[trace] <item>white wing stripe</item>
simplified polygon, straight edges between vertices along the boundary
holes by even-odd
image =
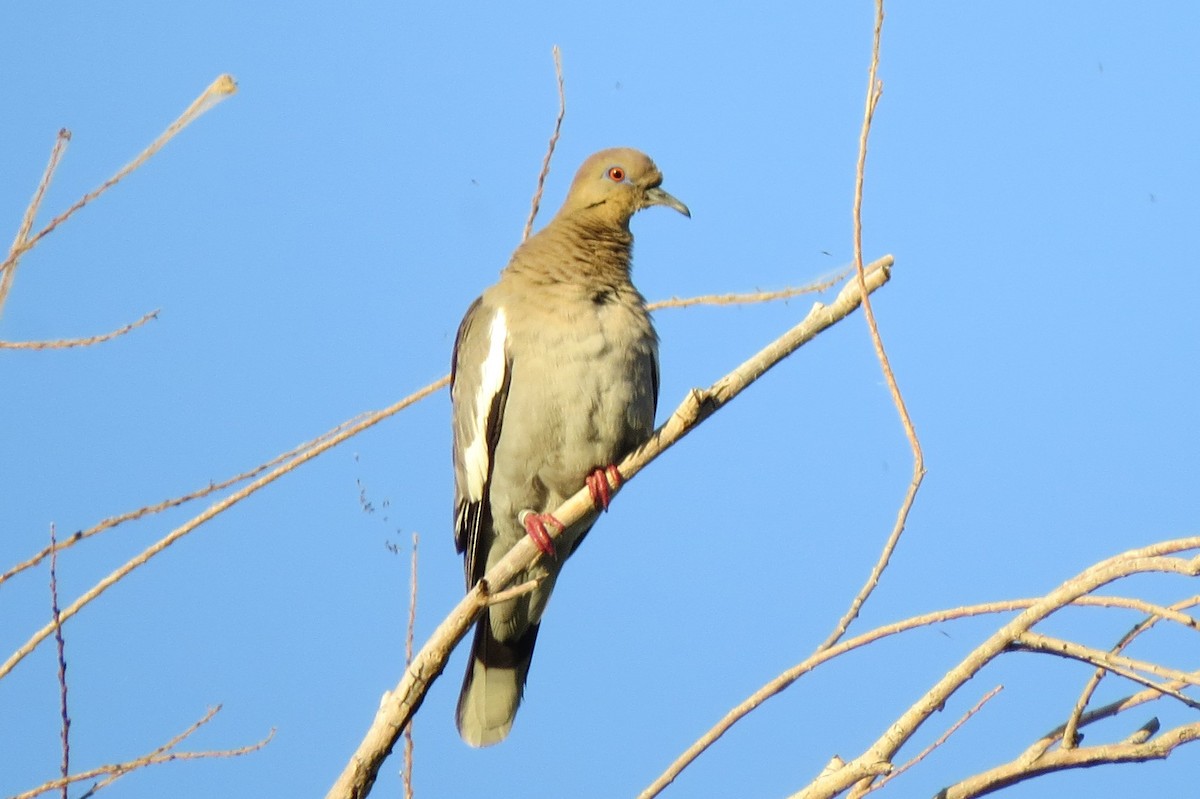
[[[488,332],[488,352],[481,366],[481,377],[474,405],[472,439],[464,450],[463,459],[468,501],[477,502],[481,500],[490,462],[490,454],[487,449],[488,433],[486,426],[493,399],[503,386],[506,368],[506,344],[507,332],[504,309],[498,308],[493,316]]]

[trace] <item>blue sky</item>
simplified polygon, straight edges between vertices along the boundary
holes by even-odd
[[[7,43],[0,53],[0,216],[14,233],[60,127],[74,136],[44,204],[43,223],[127,162],[221,72],[233,73],[241,90],[26,256],[0,322],[0,340],[93,336],[162,309],[151,325],[93,349],[0,353],[0,398],[7,424],[0,448],[0,565],[7,567],[45,546],[53,522],[61,535],[243,471],[363,411],[383,407],[444,374],[459,318],[517,245],[557,105],[550,48],[562,46],[568,111],[542,209],[548,219],[582,158],[600,148],[625,144],[650,152],[694,218],[652,210],[638,217],[635,281],[650,299],[805,284],[851,261],[851,192],[873,17],[868,2],[719,7],[678,3],[510,4],[474,8],[386,3],[133,3],[116,5],[7,3],[0,15]],[[1198,530],[1198,272],[1189,262],[1198,217],[1196,5],[894,3],[889,6],[864,210],[866,256],[896,255],[894,280],[874,298],[881,329],[925,449],[929,473],[894,562],[855,630],[941,607],[1043,593],[1104,556]],[[452,727],[463,653],[431,691],[416,720],[417,796],[633,796],[736,702],[811,651],[848,605],[891,527],[912,463],[860,316],[806,346],[630,484],[560,579],[512,738],[486,752],[467,749]],[[107,789],[113,796],[320,796],[334,779],[402,668],[410,534],[421,534],[418,637],[423,640],[462,592],[461,564],[452,547],[448,399],[444,392],[320,457],[178,543],[67,624],[74,763],[81,769],[150,751],[220,702],[225,708],[190,748],[240,747],[278,729],[266,750],[241,760],[159,766]],[[826,667],[747,718],[678,780],[666,796],[784,796],[804,785],[832,755],[853,756],[998,623],[993,619],[918,631]],[[916,797],[1011,757],[1064,718],[1089,670],[1030,655],[1010,655],[974,679],[916,744],[930,741],[996,683],[1007,689],[932,758],[888,790]],[[780,305],[662,311],[662,419],[691,386],[708,385],[806,313],[807,298]],[[10,795],[56,775],[59,752],[54,652],[44,645],[0,684],[0,793]],[[1008,796],[1176,794],[1193,785],[1200,750],[1182,749],[1168,763],[1104,768],[1026,783]],[[59,585],[67,601],[205,506],[204,502],[104,534],[61,557]],[[6,656],[49,618],[44,569],[0,586],[0,648]],[[1047,627],[1105,649],[1136,620],[1126,613],[1077,610]],[[1165,633],[1133,653],[1194,669],[1196,638]],[[1196,589],[1167,578],[1134,582],[1123,592],[1169,602]],[[1162,703],[1093,736],[1120,739],[1154,713],[1169,724],[1189,717]],[[398,795],[398,757],[387,763],[375,795]],[[1112,679],[1100,701],[1129,692]]]

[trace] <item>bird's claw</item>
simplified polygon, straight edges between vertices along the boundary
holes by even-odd
[[[608,467],[594,469],[586,478],[586,482],[594,507],[604,511],[608,510],[612,497],[612,493],[618,489],[623,482],[623,478],[617,466],[611,463]]]
[[[560,534],[564,527],[551,513],[539,514],[527,510],[521,512],[518,518],[530,537],[541,552],[552,558],[556,558],[556,552],[553,541],[547,529],[547,524],[556,528]]]

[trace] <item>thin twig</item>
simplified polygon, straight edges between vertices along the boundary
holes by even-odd
[[[61,615],[59,610],[57,576],[57,557],[52,555],[50,562],[49,575],[52,609],[52,616],[55,627],[56,650],[58,669],[57,675],[60,695],[61,741],[61,756],[60,773],[65,778],[70,774],[70,730],[71,722],[68,706],[68,686],[66,676],[65,642],[62,632]],[[56,526],[52,523],[50,527],[50,544],[53,551],[56,537]],[[61,789],[61,799],[68,799],[68,786],[64,783]]]
[[[868,139],[876,106],[882,92],[882,85],[877,78],[884,11],[883,0],[876,0],[871,62],[868,77],[868,90],[860,135],[855,180],[854,200],[852,209],[854,261],[860,290],[864,291],[864,316],[874,348],[913,455],[913,469],[910,484],[897,514],[896,522],[867,580],[853,600],[849,608],[819,649],[830,647],[843,636],[875,588],[888,564],[906,524],[908,516],[925,473],[923,455],[920,443],[883,345],[869,296],[865,291],[862,242],[862,207]]]
[[[226,74],[220,76],[201,93],[171,125],[129,163],[98,187],[85,195],[34,235],[25,239],[19,246],[15,246],[0,270],[7,268],[11,263],[34,247],[40,240],[53,231],[76,212],[114,186],[142,165],[188,125],[221,101],[235,93],[237,89],[233,76]]]
[[[524,537],[471,589],[434,631],[394,689],[384,694],[371,725],[327,795],[327,799],[366,797],[384,760],[390,754],[405,723],[419,707],[430,685],[441,673],[450,654],[489,603],[484,585],[495,591],[502,590],[541,556],[531,537]],[[706,390],[693,389],[668,420],[653,433],[648,442],[625,458],[618,467],[627,484],[638,472],[796,349],[853,312],[861,302],[860,286],[848,283],[828,306],[817,302],[805,319]],[[552,531],[551,540],[596,512],[586,486],[551,512],[565,527]],[[888,256],[873,263],[867,274],[867,290],[874,291],[889,281],[892,258]]]
[[[522,241],[528,239],[538,212],[546,178],[548,174],[553,154],[560,135],[561,128],[565,113],[565,92],[560,50],[556,44],[552,49],[557,83],[559,102],[559,108],[553,132],[549,141],[537,182],[537,186],[531,202],[531,209],[522,234]]]
[[[542,580],[538,577],[494,593],[488,593],[487,598],[487,602],[489,606],[498,604],[512,600],[529,593],[536,589]]]
[[[805,286],[786,288],[778,291],[705,295],[688,298],[673,298],[647,303],[647,309],[651,311],[669,308],[683,308],[701,305],[728,305],[762,303],[788,299],[800,295],[823,292],[839,283],[853,271],[852,267],[831,277]]]
[[[1082,728],[1098,721],[1110,718],[1141,705],[1168,698],[1157,686],[1121,698],[1099,708],[1085,712],[1078,722],[1078,727]],[[1032,764],[1040,758],[1057,742],[1061,741],[1066,730],[1066,724],[1058,726],[1045,734],[1031,745],[1014,760],[1027,766]],[[1176,681],[1165,684],[1170,688],[1176,690],[1186,687],[1186,683]],[[1200,676],[1200,672],[1196,672],[1195,676]]]
[[[1069,716],[1063,732],[1062,745],[1065,749],[1076,745],[1079,722],[1095,691],[1108,670],[1098,667],[1087,682]],[[1152,610],[1146,619],[1142,620],[1123,636],[1110,651],[1114,654],[1119,653],[1141,634],[1155,625],[1162,619],[1170,618],[1184,609],[1200,604],[1200,594],[1177,603],[1168,608]],[[1189,616],[1190,626],[1196,627],[1197,622]]]
[[[1131,658],[1085,646],[1077,643],[1032,632],[1024,632],[1010,646],[1012,650],[1049,654],[1076,660],[1099,667],[1172,697],[1194,709],[1200,709],[1200,703],[1168,685],[1155,682],[1138,674],[1141,670],[1168,680],[1200,687],[1200,677],[1155,663]]]
[[[970,799],[997,791],[1022,781],[1048,773],[1107,764],[1141,762],[1166,758],[1178,747],[1200,739],[1200,722],[1177,727],[1146,741],[1133,740],[1121,743],[1048,751],[1031,763],[1018,759],[997,767],[974,775],[938,792],[935,799]]]
[[[405,646],[405,663],[406,668],[412,663],[417,599],[418,561],[418,551],[419,535],[414,531],[412,539],[409,608]],[[410,718],[404,732],[405,741],[403,756],[403,786],[406,799],[413,799],[414,795],[412,776],[414,761],[413,728],[414,719]]]
[[[849,794],[849,799],[856,799],[881,788],[922,761],[943,744],[971,718],[979,712],[985,704],[998,694],[1003,689],[1003,685],[997,685],[987,693],[971,708],[937,739],[910,760],[883,776],[877,781],[863,788],[864,783],[860,782]]]
[[[202,719],[193,724],[185,731],[145,755],[130,761],[102,766],[48,782],[20,794],[14,795],[8,799],[30,799],[66,785],[102,777],[106,778],[90,788],[80,799],[89,799],[99,790],[124,775],[147,766],[181,760],[237,757],[259,750],[268,744],[274,737],[275,729],[271,730],[265,738],[256,743],[235,749],[188,752],[176,752],[170,751],[211,719],[220,710],[219,706],[209,710]]]
[[[157,319],[160,309],[156,309],[137,320],[118,329],[108,333],[86,338],[39,341],[26,341],[20,342],[0,341],[0,349],[20,349],[35,350],[64,349],[88,346],[104,342],[123,335],[145,324],[152,319]]]
[[[49,160],[33,196],[24,214],[16,236],[5,261],[0,266],[0,315],[2,315],[4,305],[12,285],[20,256],[19,250],[25,245],[46,191],[59,164],[72,135],[69,130],[63,128],[58,133]]]

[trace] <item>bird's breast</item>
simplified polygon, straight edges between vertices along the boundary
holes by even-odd
[[[614,462],[643,441],[653,428],[657,362],[657,339],[639,296],[636,301],[580,302],[524,314],[509,313],[510,318],[519,317],[510,330],[513,368],[506,418],[515,413],[534,421],[531,427],[539,432],[534,440],[522,442],[502,440],[501,444],[516,461],[525,463],[555,495],[569,496],[582,486],[584,477],[595,468]]]

